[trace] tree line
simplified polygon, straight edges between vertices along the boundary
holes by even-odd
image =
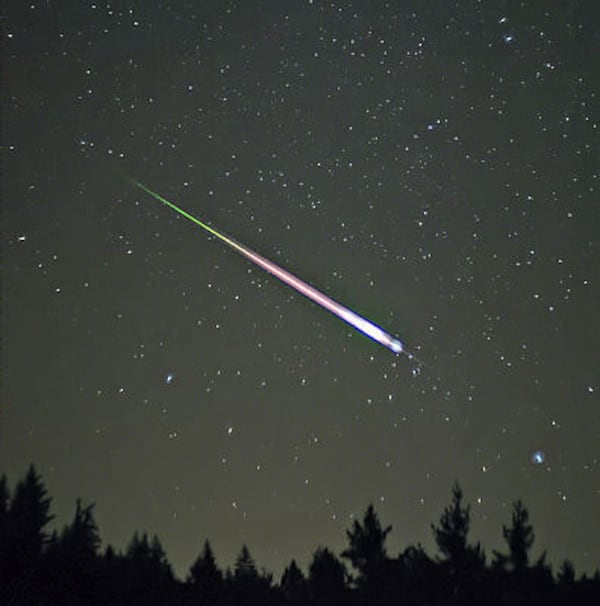
[[[73,520],[60,532],[48,532],[47,527],[54,517],[50,511],[51,500],[40,476],[32,465],[10,495],[6,475],[0,479],[0,604],[14,606],[95,605],[130,606],[337,606],[510,605],[543,606],[600,604],[600,573],[577,578],[573,565],[566,559],[555,575],[544,554],[533,562],[530,557],[534,534],[527,509],[521,501],[514,502],[510,524],[503,527],[506,551],[493,551],[489,561],[480,544],[469,541],[470,506],[463,503],[463,493],[458,483],[453,486],[450,502],[443,511],[438,523],[430,525],[439,553],[430,557],[420,545],[408,547],[396,556],[389,556],[385,545],[391,526],[382,526],[373,505],[368,506],[361,521],[355,520],[347,532],[347,547],[338,555],[326,547],[317,547],[305,574],[293,559],[277,582],[264,568],[259,571],[247,545],[242,546],[233,568],[219,569],[210,543],[206,540],[184,581],[176,578],[158,537],[135,532],[124,552],[117,552],[110,545],[102,550],[99,530],[94,517],[94,507],[77,501]]]

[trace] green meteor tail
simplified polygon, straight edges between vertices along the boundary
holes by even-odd
[[[138,181],[132,178],[127,178],[128,182],[146,192],[156,199],[169,207],[192,222],[198,225],[213,235],[226,242],[231,245],[230,239],[217,231],[213,228],[187,212]]]

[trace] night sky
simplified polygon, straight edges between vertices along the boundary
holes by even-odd
[[[122,550],[136,530],[158,534],[178,575],[184,575],[208,538],[222,567],[231,565],[245,542],[259,566],[279,574],[294,556],[304,570],[319,544],[339,552],[347,545],[345,531],[372,501],[383,524],[393,524],[387,551],[392,556],[417,541],[435,555],[430,523],[438,521],[457,479],[472,507],[471,540],[505,551],[501,524],[509,524],[513,500],[523,499],[537,536],[533,556],[545,549],[554,567],[568,556],[580,573],[600,566],[600,511],[598,104],[598,3],[590,2],[272,1],[74,2],[9,0],[2,5],[2,173],[3,241],[1,470],[14,485],[33,461],[52,497],[57,528],[72,520],[76,497],[93,503],[103,542]],[[301,277],[403,340],[422,362],[391,354],[126,181],[132,177]]]

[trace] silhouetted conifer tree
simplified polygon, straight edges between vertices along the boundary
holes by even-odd
[[[470,526],[470,506],[462,506],[463,492],[456,482],[452,490],[452,503],[445,508],[438,526],[432,525],[433,534],[439,549],[443,556],[442,562],[446,571],[449,584],[449,595],[454,601],[467,604],[472,603],[478,603],[479,590],[483,581],[482,575],[484,571],[485,557],[479,543],[473,546],[468,544],[467,539]]]
[[[344,604],[346,597],[346,571],[343,564],[329,549],[320,547],[315,552],[311,563],[309,567],[308,584],[311,604],[318,606],[335,606]]]
[[[560,569],[558,573],[558,582],[567,585],[572,585],[575,581],[575,571],[572,563],[567,559],[565,559],[562,564]]]
[[[80,499],[77,499],[74,519],[71,525],[66,527],[63,532],[61,538],[61,543],[64,550],[72,553],[77,560],[91,560],[95,558],[101,542],[96,522],[94,518],[93,511],[95,505],[91,504],[84,508],[82,507]]]
[[[172,573],[170,565],[167,560],[165,552],[160,541],[155,534],[150,542],[146,533],[140,537],[136,531],[126,551],[126,557],[131,561],[139,565],[140,569],[145,569],[160,577],[172,577]]]
[[[509,548],[509,553],[506,555],[494,550],[494,565],[499,565],[509,570],[520,573],[528,567],[529,563],[529,552],[534,542],[534,538],[533,528],[529,523],[529,515],[528,511],[520,500],[513,503],[512,522],[512,526],[508,527],[503,524],[503,536],[507,543]]]
[[[284,570],[280,585],[285,606],[304,606],[308,600],[308,588],[307,581],[302,572],[298,567],[294,559],[289,566]]]
[[[245,579],[257,577],[257,570],[253,559],[247,546],[243,545],[235,563],[234,576],[238,579]]]
[[[372,504],[370,504],[365,512],[362,525],[358,520],[354,520],[352,528],[346,532],[349,543],[349,547],[341,553],[341,557],[349,560],[354,568],[359,572],[359,582],[367,583],[376,576],[387,559],[385,544],[386,538],[392,527],[388,526],[383,530]]]
[[[371,606],[376,606],[387,601],[394,589],[393,567],[387,555],[385,544],[387,536],[391,530],[391,526],[382,527],[372,504],[370,504],[365,512],[362,525],[358,520],[354,520],[352,528],[346,531],[349,547],[341,553],[341,557],[349,560],[354,568],[358,573],[356,584],[361,600]]]
[[[150,542],[146,533],[140,536],[136,531],[126,551],[124,570],[128,572],[122,580],[124,584],[125,596],[137,596],[136,603],[153,604],[162,604],[174,591],[174,579],[171,567],[167,560],[164,550],[157,536],[155,534]]]
[[[572,564],[570,560],[564,560],[558,572],[558,582],[564,585],[573,585],[575,582],[575,569]]]
[[[43,593],[50,603],[72,603],[90,604],[98,591],[97,584],[97,578],[99,563],[97,552],[100,542],[98,530],[93,514],[93,504],[83,508],[77,499],[75,516],[72,523],[65,527],[59,538],[55,532],[44,557],[44,566],[45,576]]]
[[[212,549],[208,540],[206,540],[202,551],[190,569],[188,577],[188,582],[192,588],[192,593],[198,606],[207,606],[217,604],[222,596],[224,587],[222,571],[218,568]]]
[[[444,509],[439,526],[431,525],[437,545],[446,560],[458,566],[473,558],[480,562],[484,560],[479,543],[474,546],[467,545],[467,538],[470,525],[470,506],[462,507],[463,492],[457,482],[452,489],[452,503]]]
[[[236,559],[234,573],[230,580],[231,597],[232,603],[241,606],[253,606],[256,604],[270,604],[273,598],[271,591],[272,585],[272,575],[263,572],[259,574],[254,561],[247,546],[243,545],[239,555]]]
[[[17,484],[10,510],[10,522],[14,533],[16,552],[12,557],[17,557],[21,565],[26,565],[39,559],[49,535],[45,530],[46,525],[55,517],[49,514],[51,499],[47,495],[47,491],[33,465],[31,465],[24,480]]]
[[[6,603],[27,603],[33,600],[41,583],[39,576],[42,552],[48,540],[49,536],[45,529],[54,516],[49,514],[51,499],[47,497],[47,491],[33,465],[31,465],[24,479],[17,484],[6,519],[6,529],[4,563],[4,594],[7,599]]]
[[[552,597],[554,589],[554,581],[550,567],[546,563],[546,552],[531,566],[529,560],[529,552],[534,542],[535,536],[532,527],[529,523],[529,513],[520,500],[513,503],[512,520],[511,527],[503,526],[503,536],[508,545],[508,554],[503,554],[494,550],[494,560],[493,564],[496,570],[498,590],[506,602],[518,600],[525,604],[537,605],[546,604]]]

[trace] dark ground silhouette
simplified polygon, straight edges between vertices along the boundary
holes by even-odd
[[[409,547],[395,557],[386,552],[385,541],[392,527],[382,527],[373,506],[369,505],[361,522],[356,521],[347,532],[348,547],[338,556],[326,547],[317,548],[305,576],[293,559],[277,583],[265,570],[258,570],[248,547],[242,546],[233,569],[219,570],[209,541],[205,542],[185,581],[175,578],[159,539],[135,533],[124,553],[117,552],[109,546],[100,552],[100,534],[94,518],[93,505],[84,506],[77,500],[74,518],[60,533],[48,533],[45,528],[53,518],[50,512],[51,501],[40,477],[32,465],[24,479],[18,482],[11,496],[5,475],[0,481],[0,604],[14,606],[92,605],[133,606],[175,605],[186,606],[321,606],[503,605],[539,606],[600,604],[600,574],[577,578],[572,564],[566,559],[557,574],[553,574],[543,555],[536,561],[530,561],[529,552],[535,540],[527,509],[520,500],[514,503],[510,526],[503,526],[507,552],[494,551],[489,563],[480,544],[469,542],[470,506],[463,504],[463,495],[458,483],[453,487],[450,503],[432,529],[439,551],[437,556],[429,556],[420,545]]]

